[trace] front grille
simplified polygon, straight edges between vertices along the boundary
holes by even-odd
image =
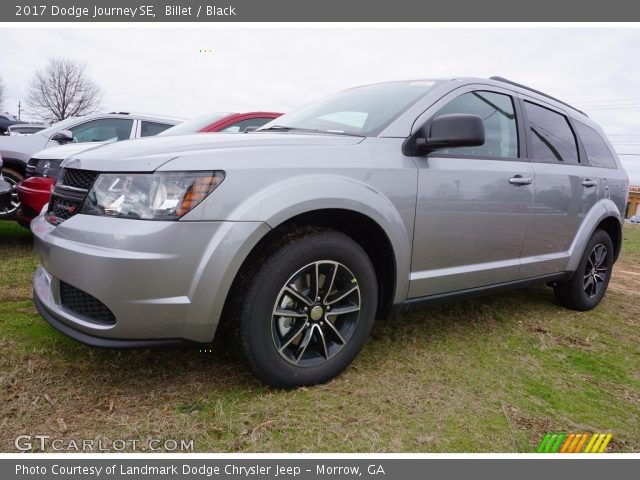
[[[63,171],[60,184],[65,185],[86,190],[89,190],[98,175],[98,172],[84,170],[65,168]]]
[[[55,225],[56,225],[80,212],[85,198],[88,192],[99,173],[94,171],[64,168],[59,178],[60,180],[53,190],[49,203],[49,207],[45,219]]]
[[[66,220],[77,213],[78,213],[82,205],[82,199],[77,200],[73,199],[63,198],[57,195],[52,195],[50,199],[48,214],[58,218],[60,220]]]
[[[38,167],[40,161],[38,159],[32,158],[28,161],[28,163],[26,169],[26,173],[25,178],[29,178],[33,176],[37,173]]]
[[[65,308],[85,318],[90,321],[103,325],[114,325],[116,321],[114,314],[101,302],[89,294],[66,283],[61,281],[60,284],[60,291],[61,305]]]

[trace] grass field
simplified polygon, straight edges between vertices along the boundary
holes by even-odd
[[[334,381],[322,386],[281,392],[261,385],[245,368],[238,356],[219,344],[212,354],[190,349],[155,351],[105,351],[85,347],[54,331],[38,316],[31,301],[31,276],[36,265],[30,233],[11,223],[0,222],[0,451],[15,451],[14,438],[20,434],[44,434],[63,439],[141,439],[193,439],[196,452],[533,452],[546,431],[613,432],[608,452],[640,452],[640,227],[625,228],[624,249],[605,300],[592,312],[580,313],[559,308],[549,288],[539,287],[428,308],[376,323],[372,337],[356,361]]]

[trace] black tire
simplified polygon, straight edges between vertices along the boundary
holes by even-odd
[[[10,205],[3,210],[0,210],[0,220],[12,220],[16,218],[19,205],[17,194],[17,186],[25,177],[18,171],[11,168],[3,167],[2,173],[6,181],[11,185],[13,190],[12,199]]]
[[[292,234],[287,234],[264,254],[262,263],[251,272],[245,272],[246,287],[242,289],[239,311],[239,338],[244,355],[254,373],[266,383],[274,387],[289,388],[322,383],[336,376],[350,364],[365,344],[374,322],[377,302],[377,285],[375,272],[370,260],[361,247],[349,237],[336,231],[314,228],[305,228]],[[276,315],[282,310],[298,317]],[[292,285],[296,288],[293,293],[285,287]],[[349,312],[349,305],[353,309],[357,305],[360,310]],[[330,314],[332,305],[335,312],[340,311],[346,313]]]
[[[568,281],[556,284],[554,290],[555,297],[561,305],[572,310],[583,311],[591,310],[599,304],[603,297],[610,281],[613,264],[614,249],[610,236],[603,230],[597,229],[587,244],[575,273]]]

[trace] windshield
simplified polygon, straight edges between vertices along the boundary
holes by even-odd
[[[178,135],[196,133],[211,124],[231,114],[228,112],[216,112],[194,118],[163,131],[157,136]]]
[[[57,132],[61,130],[67,129],[71,126],[74,125],[80,121],[80,117],[72,117],[74,118],[69,118],[56,123],[49,127],[39,131],[38,133],[48,136],[52,135]]]
[[[426,94],[437,84],[433,81],[412,81],[408,82],[395,82],[371,85],[350,89],[322,99],[298,110],[283,116],[266,125],[259,130],[271,129],[321,131],[321,132],[369,136],[376,135],[415,102]]]

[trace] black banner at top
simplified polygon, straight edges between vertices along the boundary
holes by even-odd
[[[627,0],[609,0],[605,2],[598,0],[565,1],[551,0],[450,0],[445,2],[429,0],[358,1],[353,0],[94,0],[3,0],[0,4],[0,22],[7,22],[455,22],[597,22],[640,21],[640,7],[638,3]]]

